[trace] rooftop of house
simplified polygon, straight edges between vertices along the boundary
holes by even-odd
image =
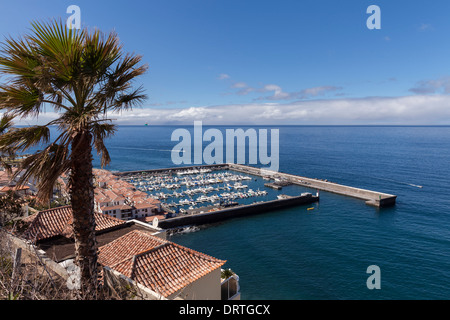
[[[158,238],[142,231],[134,230],[99,248],[99,264],[106,265],[152,290],[159,293],[164,296],[167,297],[207,274],[221,267],[226,261],[218,259],[172,242]]]
[[[0,170],[0,186],[15,186],[17,178],[16,179],[12,179],[13,174],[15,174],[16,173],[18,169],[16,167],[12,167],[11,169],[11,173],[5,170]]]
[[[124,204],[122,205],[108,206],[104,206],[100,208],[102,211],[102,212],[106,211],[115,210],[131,210],[132,208],[131,206]]]
[[[75,245],[73,239],[61,236],[41,241],[37,244],[39,248],[46,252],[47,256],[51,259],[57,262],[75,258]],[[151,234],[158,233],[158,230],[149,226],[142,224],[138,224],[131,220],[126,222],[123,224],[111,229],[101,232],[96,233],[96,237],[97,247],[100,247],[132,231],[137,230]]]
[[[22,220],[28,224],[27,230],[23,235],[24,239],[39,241],[55,237],[62,236],[68,238],[72,238],[73,234],[71,226],[72,222],[72,206],[64,206],[41,211]],[[125,223],[124,221],[117,219],[105,214],[98,213],[94,213],[95,217],[96,227],[97,232],[116,227]]]
[[[165,219],[167,217],[164,215],[150,215],[152,216],[142,217],[136,218],[136,220],[141,221],[147,223],[153,224],[153,221],[156,217],[156,219],[161,220]]]
[[[2,186],[4,187],[0,187],[0,192],[17,191],[21,191],[30,189],[30,187],[28,186]]]
[[[157,207],[157,206],[150,202],[144,201],[145,202],[141,202],[135,203],[134,202],[133,207],[137,209],[145,209],[147,208],[152,209],[156,209]]]
[[[162,295],[168,297],[200,278],[221,267],[227,261],[218,259],[208,255],[174,243],[165,239],[165,233],[145,223],[131,221],[126,222],[101,214],[96,214],[95,218],[97,225],[96,239],[99,250],[99,263],[119,272],[141,284]],[[72,211],[70,206],[66,206],[42,211],[25,219],[29,224],[24,235],[35,239],[39,238],[37,245],[40,249],[44,250],[49,258],[59,262],[75,257],[75,244],[70,232]],[[160,236],[154,235],[159,232]]]

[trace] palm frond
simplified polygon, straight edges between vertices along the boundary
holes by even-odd
[[[22,162],[20,167],[16,174],[16,177],[21,174],[18,180],[18,185],[23,185],[30,181],[34,181],[38,190],[36,195],[37,199],[43,202],[47,200],[51,197],[55,183],[62,173],[67,172],[70,168],[71,161],[70,156],[70,151],[67,145],[52,143],[43,150],[25,158]]]
[[[108,151],[104,143],[105,139],[109,138],[116,132],[117,128],[114,124],[110,123],[106,123],[94,122],[91,126],[91,131],[93,135],[94,146],[101,160],[101,166],[102,168],[110,163],[111,159]],[[105,121],[110,121],[108,120],[102,120]]]
[[[117,34],[113,32],[106,36],[98,30],[96,30],[91,34],[86,34],[83,53],[82,54],[83,66],[82,70],[84,74],[92,77],[98,82],[108,71],[111,66],[120,58],[122,46],[119,42]]]
[[[0,135],[5,134],[8,130],[12,128],[13,124],[12,120],[14,119],[14,116],[10,114],[4,113],[0,119]]]
[[[22,152],[27,150],[31,147],[39,145],[48,143],[50,139],[50,130],[48,126],[39,126],[35,126],[20,128],[15,128],[5,133],[0,136],[0,151],[13,153]]]
[[[31,86],[24,85],[18,86],[11,85],[9,86],[0,86],[0,110],[6,110],[11,113],[15,116],[19,116],[24,117],[31,115],[37,115],[40,111],[41,106],[42,108],[42,94],[35,87]]]
[[[133,93],[128,93],[131,89],[133,80],[140,75],[144,74],[149,69],[147,65],[138,66],[142,58],[139,54],[135,56],[127,55],[117,63],[115,67],[108,72],[102,85],[100,90],[95,94],[90,104],[97,106],[99,110],[106,112],[109,108],[115,111],[122,107],[118,101],[126,101],[126,94],[130,98],[132,95],[137,96],[136,92],[140,92],[140,99],[146,99],[146,96],[142,94],[143,91],[141,87]],[[128,109],[134,106],[130,103],[124,106]],[[129,103],[132,99],[128,99]],[[135,103],[136,107],[139,103]]]
[[[134,91],[130,93],[123,93],[118,96],[113,102],[110,107],[111,110],[116,111],[130,110],[134,107],[141,105],[147,98],[147,96],[144,92],[143,87],[140,87]]]
[[[13,151],[6,148],[5,147],[5,151],[0,149],[0,167],[4,168],[6,172],[10,175],[12,174],[12,167],[8,161],[8,157],[9,158],[14,155]],[[15,118],[11,115],[6,113],[1,116],[0,121],[0,137],[1,137],[5,134],[12,129],[13,124],[12,120]]]
[[[4,74],[11,75],[15,77],[20,76],[28,79],[33,77],[35,73],[34,70],[39,64],[35,51],[31,44],[27,40],[22,38],[15,40],[11,38],[7,38],[4,43],[0,45],[0,72]]]

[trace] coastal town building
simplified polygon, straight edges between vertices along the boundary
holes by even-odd
[[[142,222],[135,220],[124,221],[102,213],[95,213],[96,225],[96,239],[99,250],[99,264],[108,275],[102,274],[104,279],[109,279],[112,273],[120,275],[116,278],[124,279],[145,288],[149,299],[199,299],[203,300],[210,299],[219,300],[223,298],[224,288],[221,278],[221,267],[227,262],[167,240],[165,231]],[[36,244],[39,249],[44,251],[46,256],[54,261],[61,267],[66,268],[72,264],[75,256],[75,248],[71,226],[72,216],[72,209],[69,205],[42,211],[24,219],[26,226],[25,231],[20,237]]]
[[[3,193],[7,193],[8,191],[12,191],[21,196],[26,196],[31,194],[30,187],[29,185],[17,185],[17,179],[19,178],[12,179],[12,176],[18,169],[14,167],[13,166],[11,174],[5,170],[1,170],[0,173],[0,194]]]
[[[99,263],[115,270],[146,287],[169,300],[178,299],[221,300],[221,267],[226,261],[218,259],[172,242],[153,236],[143,231],[135,230],[99,248]]]
[[[138,190],[131,184],[121,179],[109,171],[102,169],[94,169],[94,209],[96,213],[101,213],[109,215],[114,218],[123,220],[138,219],[144,222],[153,223],[156,217],[158,221],[165,219],[166,213],[161,206],[161,202],[151,197],[145,192]],[[18,185],[16,181],[20,178],[20,174],[13,180],[11,174],[4,170],[0,170],[0,194],[4,194],[10,191],[29,200],[33,199],[37,190],[35,185],[30,182],[24,185]],[[67,173],[63,173],[57,180],[51,197],[48,204],[52,206],[58,206],[70,204],[69,177]],[[13,167],[13,173],[16,173],[17,168]],[[32,204],[29,210],[34,210]]]
[[[223,279],[222,267],[227,262],[167,240],[165,231],[157,227],[158,221],[165,219],[165,212],[160,202],[107,170],[94,169],[96,238],[98,248],[101,279],[106,285],[111,285],[111,279],[124,279],[146,291],[145,299],[180,299],[187,300],[194,299],[233,300],[240,299],[239,277],[235,275]],[[63,270],[73,270],[75,255],[74,235],[72,229],[72,209],[69,204],[41,211],[24,218],[26,230],[20,237],[31,244],[35,244],[47,257]],[[59,193],[65,198],[70,199],[68,192],[68,177],[65,173],[58,179],[54,194]]]
[[[140,219],[148,222],[150,217],[154,217],[158,215],[160,219],[164,217],[162,214],[161,202],[152,198],[145,192],[137,190],[132,184],[120,179],[108,170],[100,169],[94,169],[95,185],[94,207],[96,212],[107,214],[113,217],[124,220],[135,219]]]
[[[13,185],[15,186],[1,186],[0,189],[0,194],[10,192],[8,191],[12,191],[16,193],[21,196],[26,196],[30,194],[29,189],[31,188],[28,186],[19,186]]]
[[[63,206],[60,207],[44,210],[24,218],[22,220],[27,226],[26,230],[21,236],[27,240],[37,242],[62,237],[70,240],[73,236],[72,229],[72,210],[71,206]],[[102,232],[122,225],[126,222],[100,213],[94,213],[96,225],[96,232]]]
[[[3,197],[7,202],[12,201],[11,204],[14,203],[21,206],[21,213],[15,212],[24,216],[27,216],[30,210],[29,203],[34,197],[34,187],[32,184],[28,183],[24,185],[19,185],[17,182],[19,177],[13,178],[13,174],[17,173],[17,168],[13,167],[11,172],[4,170],[0,170],[0,197]],[[12,217],[10,211],[4,206],[0,208],[0,215]]]

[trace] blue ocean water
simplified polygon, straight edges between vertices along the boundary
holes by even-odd
[[[244,218],[235,219],[203,228],[196,232],[174,235],[170,240],[228,261],[225,266],[240,275],[241,299],[450,299],[450,127],[425,127],[284,126],[263,128],[279,128],[280,171],[315,178],[325,179],[344,184],[398,195],[396,207],[379,209],[365,205],[364,201],[324,192],[314,210],[308,211],[306,207],[296,207]],[[177,142],[171,140],[171,133],[178,127],[164,126],[120,126],[115,136],[106,142],[113,162],[106,169],[121,171],[139,170],[172,167],[171,152]],[[381,289],[369,290],[365,283],[370,274],[365,272],[369,265],[378,265],[381,271]],[[99,166],[99,158],[95,157],[95,167]],[[233,127],[218,127],[222,130]]]

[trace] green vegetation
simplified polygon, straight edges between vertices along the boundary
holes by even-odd
[[[225,269],[221,271],[221,278],[223,279],[227,279],[233,275],[236,274],[230,269]]]
[[[48,23],[32,23],[31,32],[18,39],[7,38],[1,45],[0,62],[0,77],[7,80],[0,85],[0,110],[7,113],[7,126],[16,117],[39,116],[47,106],[57,111],[57,118],[44,125],[35,125],[19,128],[10,128],[0,136],[0,153],[5,154],[22,154],[37,146],[43,149],[23,159],[18,170],[21,175],[18,183],[22,184],[32,179],[36,182],[38,200],[45,203],[51,197],[55,183],[64,172],[69,175],[70,199],[73,211],[73,228],[76,245],[76,264],[81,268],[82,284],[83,290],[95,292],[97,288],[97,253],[95,236],[94,205],[94,192],[92,166],[92,150],[95,149],[100,156],[102,166],[110,162],[109,153],[103,141],[115,133],[116,127],[108,117],[108,112],[117,112],[130,109],[144,101],[146,97],[141,87],[133,90],[132,81],[147,70],[147,66],[140,64],[142,58],[138,55],[123,53],[118,37],[114,32],[106,35],[97,30],[90,31],[86,29],[78,30],[69,28],[61,21],[52,21]],[[55,138],[50,138],[50,126],[54,126],[59,130]]]

